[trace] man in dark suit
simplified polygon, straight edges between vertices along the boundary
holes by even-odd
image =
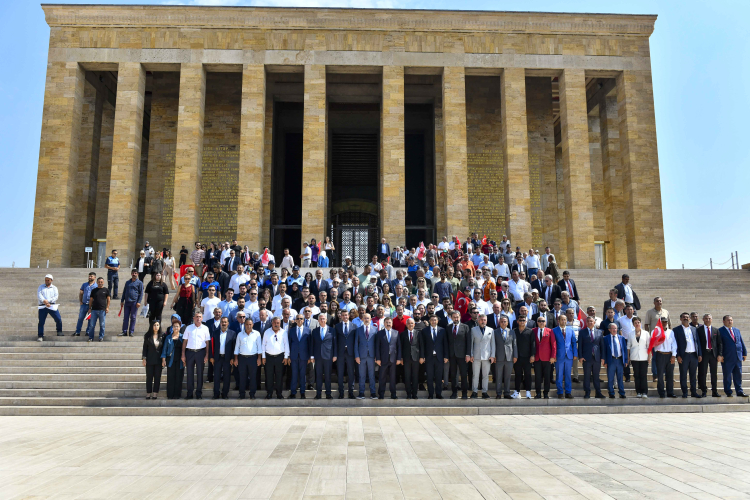
[[[413,318],[406,319],[406,328],[400,335],[402,357],[402,361],[404,366],[404,377],[407,399],[418,399],[417,393],[418,391],[418,379],[420,360],[420,351],[419,332],[415,327],[415,322]]]
[[[220,263],[217,261],[213,263],[214,278],[219,284],[220,291],[222,299],[226,299],[226,292],[229,288],[230,278],[229,274],[223,271]]]
[[[451,314],[451,323],[444,328],[447,333],[448,341],[449,377],[452,390],[451,399],[457,399],[457,384],[456,375],[457,369],[460,375],[461,383],[462,399],[468,399],[468,377],[467,364],[470,358],[470,344],[471,346],[470,331],[468,326],[460,322],[460,312],[454,309]]]
[[[627,342],[618,332],[617,326],[612,322],[609,326],[609,335],[603,338],[601,345],[603,352],[604,365],[607,369],[608,379],[608,390],[610,398],[614,398],[614,383],[617,382],[620,398],[626,398],[623,382],[623,367],[628,364],[628,355]]]
[[[223,269],[227,274],[231,275],[235,273],[239,264],[241,264],[240,260],[235,254],[234,250],[230,250],[229,256],[224,260],[224,264]]]
[[[323,273],[321,269],[317,269],[315,273],[315,277],[312,282],[309,286],[310,293],[315,296],[316,300],[316,304],[319,305],[319,293],[322,291],[328,292],[330,289],[330,285],[323,277]]]
[[[512,265],[510,271],[512,274],[514,270],[515,271],[516,271],[520,274],[522,271],[528,278],[528,270],[527,265],[523,262],[523,258],[521,256],[517,256],[516,260]]]
[[[707,386],[706,382],[707,374],[710,368],[711,379],[712,397],[720,397],[718,390],[718,386],[717,367],[723,351],[722,339],[718,329],[712,326],[712,316],[709,314],[704,314],[703,319],[703,324],[698,327],[696,331],[700,345],[703,358],[699,364],[698,371],[698,385],[702,392],[702,397],[706,397],[707,393]]]
[[[629,284],[629,279],[630,279],[628,274],[623,274],[621,283],[620,283],[613,288],[617,290],[617,294],[616,298],[623,300],[627,305],[632,305],[636,311],[640,309],[641,305],[638,296]]]
[[[218,313],[215,311],[207,311],[214,316],[202,323],[207,326],[210,334],[213,338],[214,333],[220,330],[222,313],[220,309]],[[214,366],[209,355],[209,363],[207,369],[207,379],[209,383],[214,381]],[[234,330],[232,327],[232,323],[236,323],[235,318],[229,318],[229,328],[236,332],[240,331],[241,326],[237,325]],[[239,386],[239,378],[237,384]]]
[[[306,373],[307,365],[312,361],[311,357],[312,348],[310,334],[310,330],[304,327],[304,316],[301,312],[296,315],[294,325],[289,328],[287,333],[290,352],[289,358],[291,367],[291,391],[288,399],[295,399],[298,387],[299,387],[301,399],[305,399],[306,377]]]
[[[507,399],[511,399],[510,390],[510,379],[514,364],[518,359],[518,352],[516,339],[508,324],[508,318],[502,315],[498,326],[493,333],[495,345],[495,367],[496,399],[503,397]],[[503,395],[501,397],[501,388],[504,388]]]
[[[540,300],[538,304],[539,312],[533,315],[532,318],[534,322],[538,322],[540,316],[545,316],[545,327],[547,328],[554,329],[557,325],[557,321],[554,313],[550,310],[548,305],[545,300]]]
[[[335,327],[337,338],[337,371],[338,379],[339,399],[344,399],[344,374],[347,378],[348,390],[348,395],[349,399],[355,399],[353,388],[355,377],[356,364],[354,353],[354,344],[356,340],[356,326],[349,322],[349,315],[345,309],[340,309],[340,321]]]
[[[602,331],[596,328],[596,321],[594,317],[587,317],[586,322],[586,327],[579,331],[578,340],[578,347],[579,361],[582,365],[583,371],[583,377],[584,399],[590,399],[590,391],[591,381],[593,381],[596,398],[605,398],[601,392],[599,375],[600,373],[602,346]]]
[[[391,253],[389,244],[386,242],[386,238],[381,238],[381,242],[378,246],[378,257],[381,262],[386,262]]]
[[[323,380],[325,375],[326,391],[326,399],[333,399],[331,389],[331,379],[333,362],[337,361],[336,333],[332,327],[327,326],[327,315],[321,314],[318,318],[319,326],[312,331],[313,352],[313,356],[315,360],[316,384],[316,394],[315,399],[321,399]]]
[[[677,346],[677,360],[679,364],[680,376],[680,383],[683,399],[688,397],[688,375],[689,373],[690,391],[691,397],[698,398],[696,383],[696,372],[699,364],[702,360],[702,353],[700,344],[695,327],[690,325],[690,317],[689,313],[685,312],[680,315],[681,325],[676,326],[673,330],[674,335]]]
[[[229,322],[227,318],[220,318],[220,328],[211,332],[211,340],[209,346],[209,358],[214,367],[214,392],[213,399],[219,399],[220,395],[222,399],[228,399],[228,395],[230,386],[231,379],[230,375],[233,362],[237,332],[228,329]],[[219,387],[223,376],[224,380],[223,387]]]
[[[449,349],[446,331],[438,326],[438,320],[437,316],[433,315],[429,319],[429,326],[423,328],[420,334],[420,364],[426,364],[428,399],[435,397],[438,399],[443,399],[442,392],[442,380],[444,363],[448,362],[447,358]]]
[[[396,366],[402,363],[402,358],[401,345],[398,332],[393,329],[393,322],[391,318],[384,318],[384,328],[378,332],[375,341],[376,364],[379,366],[379,384],[378,393],[379,399],[384,399],[385,394],[386,382],[390,384],[391,399],[397,399],[396,392]]]
[[[545,300],[550,308],[556,299],[560,299],[562,298],[560,286],[554,284],[551,275],[545,275],[544,285],[540,294],[540,297]],[[548,322],[547,328],[551,327]]]
[[[253,324],[253,330],[258,331],[261,335],[261,340],[262,340],[267,330],[271,329],[271,319],[269,316],[270,311],[266,309],[259,309],[259,321]],[[256,373],[256,390],[260,390],[262,384],[261,377],[261,373],[262,367],[258,365]]]
[[[570,272],[566,270],[563,273],[563,278],[557,284],[560,288],[561,292],[566,290],[569,294],[571,299],[579,303],[580,302],[580,298],[578,294],[578,290],[576,285],[574,281],[570,277]]]
[[[724,326],[718,330],[722,338],[722,343],[723,349],[721,358],[724,386],[724,390],[728,397],[732,397],[732,392],[731,385],[733,380],[738,397],[746,397],[742,389],[742,362],[746,360],[747,354],[747,350],[739,330],[733,327],[733,318],[729,315],[724,315],[723,320]]]

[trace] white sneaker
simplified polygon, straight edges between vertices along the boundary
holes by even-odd
[[[43,342],[43,337],[38,337],[37,341],[39,342]]]
[[[531,395],[530,391],[526,391],[526,399],[531,399]]]
[[[511,398],[516,399],[518,399],[520,396],[518,392],[514,392],[511,396]]]
[[[641,395],[641,397],[645,399],[648,398],[648,395],[644,393],[644,394]]]

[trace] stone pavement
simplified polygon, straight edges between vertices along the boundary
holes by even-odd
[[[0,417],[0,497],[5,498],[211,498],[433,498],[509,498],[520,499],[545,498],[748,498],[750,487],[744,477],[750,470],[750,415],[739,413],[717,414],[667,414],[531,416],[412,417]]]

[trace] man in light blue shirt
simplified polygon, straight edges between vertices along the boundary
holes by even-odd
[[[237,302],[233,300],[234,291],[231,287],[226,290],[226,296],[225,300],[221,301],[218,305],[222,312],[222,317],[233,318],[236,316],[236,312],[238,308]]]
[[[73,336],[79,336],[83,325],[83,322],[88,313],[90,293],[92,289],[97,288],[96,277],[96,273],[91,271],[88,275],[88,281],[82,284],[79,291],[79,303],[80,301],[78,319],[75,331]]]
[[[573,308],[574,316],[577,317],[578,309],[578,305],[576,301],[572,299],[567,291],[563,291],[561,294],[562,299],[561,300],[561,310],[564,314],[569,308]]]

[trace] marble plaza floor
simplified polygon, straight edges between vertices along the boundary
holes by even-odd
[[[226,499],[245,498],[446,498],[468,500],[476,498],[550,499],[587,498],[750,498],[750,415],[743,413],[689,414],[571,415],[543,416],[394,417],[0,417],[0,498]]]

